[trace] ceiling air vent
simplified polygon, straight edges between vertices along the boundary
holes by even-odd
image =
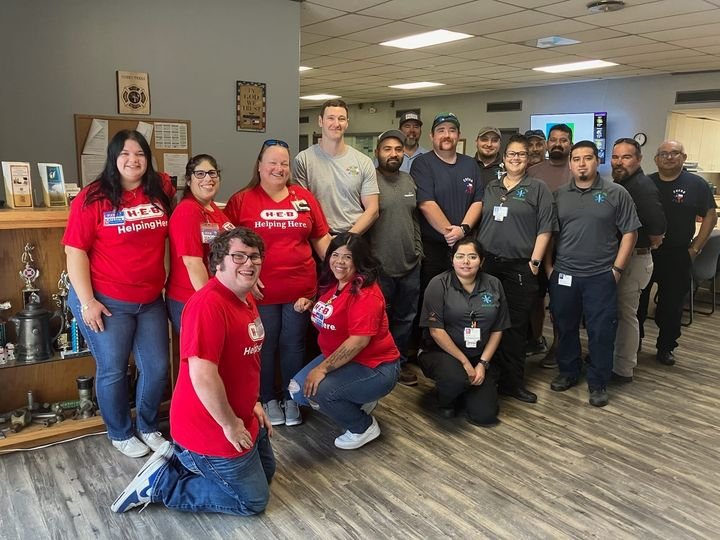
[[[697,103],[720,102],[720,89],[715,89],[711,90],[687,91],[676,92],[675,104],[690,104]]]
[[[303,116],[299,117],[299,124],[308,124],[309,122],[309,116]]]
[[[486,112],[501,112],[518,111],[522,111],[522,101],[507,101],[505,102],[497,102],[487,103]]]

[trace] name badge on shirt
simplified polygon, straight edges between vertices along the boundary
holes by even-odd
[[[218,236],[219,232],[219,225],[216,223],[202,223],[201,226],[201,238],[203,244],[209,244]]]
[[[476,348],[478,343],[481,339],[481,329],[476,327],[465,327],[464,332],[465,346],[468,348]]]
[[[123,211],[119,210],[120,211],[108,211],[103,213],[103,226],[116,226],[125,224],[125,217]]]
[[[499,206],[495,206],[493,209],[493,214],[495,221],[497,221],[502,222],[508,214],[508,207],[506,207],[501,205]]]
[[[572,276],[563,273],[559,273],[558,280],[558,284],[562,286],[572,287]]]
[[[310,210],[309,204],[308,204],[306,200],[302,199],[298,200],[292,200],[291,202],[294,209],[298,212],[309,212]]]

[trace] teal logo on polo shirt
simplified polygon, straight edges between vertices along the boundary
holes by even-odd
[[[493,306],[493,295],[488,293],[483,293],[480,297],[481,302],[483,307]]]
[[[599,192],[594,195],[593,198],[594,199],[596,203],[601,204],[605,202],[607,198],[607,193],[605,192]]]
[[[521,187],[514,192],[513,199],[521,201],[525,201],[526,197],[527,197],[528,191],[526,188]]]

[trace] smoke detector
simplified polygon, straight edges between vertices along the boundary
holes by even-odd
[[[620,0],[600,0],[589,3],[587,6],[588,11],[593,14],[600,13],[604,13],[618,11],[625,7],[625,2]]]

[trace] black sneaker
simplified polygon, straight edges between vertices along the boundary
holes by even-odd
[[[633,376],[626,376],[620,375],[616,373],[613,371],[611,375],[611,382],[614,383],[619,383],[624,384],[633,382]]]
[[[555,354],[555,348],[553,344],[547,352],[545,356],[540,362],[540,367],[548,369],[553,369],[557,367],[557,362]]]
[[[418,383],[418,379],[416,374],[411,369],[404,365],[403,364],[399,375],[398,382],[406,386],[416,386]]]
[[[547,339],[542,335],[538,340],[534,341],[528,341],[526,345],[525,352],[525,357],[533,356],[539,354],[546,353],[548,350]]]
[[[656,358],[658,362],[664,365],[670,366],[675,364],[675,358],[673,352],[668,350],[658,350],[657,353]]]
[[[589,403],[593,406],[598,407],[602,407],[606,406],[609,402],[609,397],[606,388],[599,388],[597,389],[590,389],[589,396]]]
[[[578,384],[578,379],[565,376],[561,375],[557,375],[552,381],[550,386],[552,391],[561,392],[565,391]]]

